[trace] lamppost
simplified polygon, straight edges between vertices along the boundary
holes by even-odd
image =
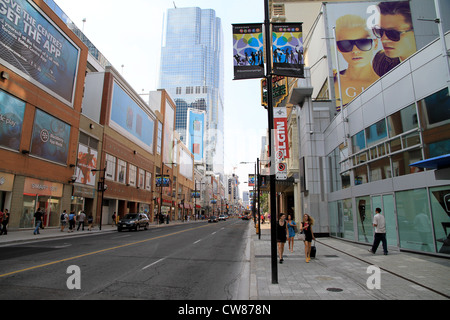
[[[160,219],[162,216],[162,212],[163,194],[163,188],[164,182],[163,184],[164,176],[164,165],[176,165],[176,163],[166,163],[162,162],[160,178],[160,198],[159,211],[158,218],[157,220],[159,225]]]
[[[101,191],[101,196],[100,213],[99,226],[99,230],[101,230],[102,224],[103,205],[104,197],[104,191],[106,191],[107,187],[105,184],[105,174],[107,166],[106,163],[104,169],[91,169],[91,172],[103,172],[102,177],[98,178],[101,180],[99,181],[98,182],[97,191]]]

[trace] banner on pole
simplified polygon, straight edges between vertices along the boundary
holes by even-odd
[[[265,77],[264,62],[264,52],[263,41],[262,24],[249,24],[245,25],[241,24],[233,24],[233,50],[234,72],[234,80],[244,79],[261,78]]]
[[[284,76],[300,78],[304,78],[303,42],[302,31],[302,23],[272,23],[272,38],[273,42],[272,46],[273,68],[273,74]]]

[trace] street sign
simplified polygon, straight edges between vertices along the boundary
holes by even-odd
[[[285,163],[283,162],[278,162],[276,166],[276,179],[279,180],[287,180],[287,168]]]

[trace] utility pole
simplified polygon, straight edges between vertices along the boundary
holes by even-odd
[[[266,68],[267,90],[267,98],[269,142],[270,173],[270,193],[271,239],[271,255],[272,277],[272,284],[278,284],[277,252],[277,245],[276,224],[277,220],[276,203],[276,190],[275,167],[273,148],[274,144],[274,135],[273,131],[274,127],[273,100],[272,66],[271,64],[272,52],[271,38],[272,38],[270,25],[269,4],[269,0],[264,0],[264,5],[265,17],[264,21],[266,53]]]

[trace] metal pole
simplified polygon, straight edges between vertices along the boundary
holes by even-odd
[[[277,218],[276,205],[276,193],[275,166],[273,150],[273,135],[274,123],[272,93],[273,89],[272,78],[272,68],[271,64],[272,52],[270,23],[269,12],[269,0],[264,0],[265,14],[264,26],[265,30],[266,58],[266,68],[267,90],[268,117],[269,145],[270,169],[270,205],[271,227],[271,254],[272,276],[272,284],[278,284],[277,258],[276,225]]]
[[[260,170],[259,166],[260,166],[259,162],[259,158],[257,158],[257,194],[258,192],[257,196],[258,212],[257,210],[258,218],[258,224],[259,228],[258,239],[261,239],[261,220],[260,213],[261,215],[260,206]]]

